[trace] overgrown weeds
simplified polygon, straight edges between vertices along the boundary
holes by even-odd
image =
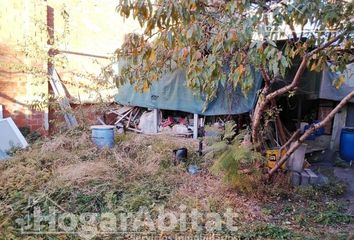
[[[293,195],[295,198],[300,199],[316,200],[319,201],[328,199],[339,196],[346,192],[346,186],[343,182],[337,181],[332,181],[328,183],[323,185],[312,185],[295,188],[295,195]]]
[[[293,239],[298,236],[298,235],[293,232],[287,228],[278,225],[272,224],[257,224],[252,231],[248,233],[243,235],[244,238],[253,239]]]
[[[305,190],[292,192],[283,176],[278,176],[283,181],[275,181],[273,185],[267,185],[260,182],[257,175],[243,172],[237,173],[241,178],[226,178],[239,184],[231,185],[220,176],[232,175],[231,169],[245,170],[258,161],[258,157],[248,149],[241,146],[241,140],[237,140],[234,146],[226,143],[226,150],[232,153],[227,160],[217,160],[217,156],[223,156],[225,148],[207,160],[199,157],[197,151],[198,143],[190,139],[174,138],[170,136],[147,136],[128,133],[117,138],[116,146],[112,149],[98,149],[91,143],[89,129],[78,128],[41,141],[37,141],[27,150],[18,151],[11,159],[0,163],[0,239],[19,239],[18,223],[15,219],[23,218],[26,212],[34,210],[30,202],[34,203],[45,211],[51,206],[56,206],[62,211],[77,214],[88,212],[111,212],[117,214],[124,212],[136,212],[141,207],[145,207],[153,212],[161,205],[170,210],[178,210],[182,204],[190,209],[195,208],[203,212],[215,212],[222,213],[230,206],[237,215],[235,221],[240,226],[251,226],[239,235],[245,239],[262,238],[271,238],[286,239],[299,234],[290,226],[276,225],[286,220],[303,228],[308,224],[316,226],[347,226],[353,222],[343,213],[344,208],[330,205],[313,205],[325,195],[318,193],[318,198],[311,198],[315,192],[327,192],[329,201],[342,190],[333,186],[324,186],[320,189]],[[188,162],[174,166],[173,161],[173,150],[182,147],[188,147]],[[199,165],[202,170],[198,175],[192,176],[185,170],[190,163]],[[218,175],[211,174],[209,170],[215,161],[219,169]],[[265,203],[269,205],[267,209],[259,207]],[[271,220],[273,225],[265,226]],[[253,221],[260,222],[254,225]],[[52,239],[64,239],[60,237]]]
[[[244,216],[240,214],[240,218],[251,220],[259,217],[257,212],[253,210],[250,205],[222,186],[220,178],[211,175],[196,152],[199,144],[191,139],[174,138],[169,136],[147,136],[129,133],[116,139],[116,146],[112,149],[98,149],[91,143],[89,130],[85,128],[77,128],[40,141],[36,141],[29,149],[18,151],[11,159],[0,163],[0,219],[1,239],[19,235],[17,219],[22,217],[34,207],[29,205],[29,199],[35,200],[36,205],[40,206],[45,210],[51,205],[58,207],[63,211],[78,214],[85,212],[101,212],[110,211],[114,213],[138,211],[141,206],[153,210],[162,205],[169,209],[175,209],[184,204],[188,208],[196,207],[201,210],[205,211],[225,209],[230,206],[238,206],[240,212],[249,213]],[[188,162],[177,166],[173,165],[173,150],[182,147],[188,147]],[[199,164],[204,170],[197,176],[191,176],[186,171],[187,164]]]
[[[206,158],[216,159],[212,167],[212,171],[216,174],[221,174],[224,180],[229,186],[242,192],[248,193],[255,192],[255,187],[260,185],[262,174],[259,166],[262,165],[263,159],[262,155],[249,146],[243,145],[243,143],[246,132],[236,135],[234,131],[235,125],[233,121],[226,123],[222,141],[215,143],[208,149],[208,153],[206,154]]]

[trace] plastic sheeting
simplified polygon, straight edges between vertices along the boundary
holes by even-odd
[[[0,160],[4,160],[8,158],[10,157],[6,154],[6,153],[1,150],[0,151]]]
[[[137,106],[155,109],[173,110],[193,113],[210,116],[215,115],[241,114],[251,111],[254,107],[257,96],[257,92],[260,88],[262,83],[261,75],[257,72],[253,72],[253,78],[254,82],[252,88],[245,97],[240,88],[234,90],[230,87],[224,87],[220,80],[218,87],[216,98],[211,102],[206,104],[202,94],[197,94],[186,86],[186,74],[184,70],[179,69],[170,74],[165,75],[158,81],[153,82],[148,92],[138,92],[134,90],[134,86],[128,83],[122,86],[118,89],[118,93],[115,98],[117,102],[124,105]]]
[[[343,74],[330,71],[329,67],[326,67],[324,71],[322,73],[322,79],[319,91],[319,98],[322,99],[332,100],[336,101],[340,101],[347,95],[352,91],[354,90],[354,63],[353,63],[346,65],[346,69],[343,73]],[[342,85],[337,89],[334,85],[333,82],[338,79],[340,75],[344,75],[344,81]],[[350,101],[354,103],[354,98]]]

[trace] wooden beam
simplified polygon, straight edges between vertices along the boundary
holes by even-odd
[[[133,108],[128,111],[115,122],[115,126],[117,124],[129,115],[132,110],[133,112]]]
[[[72,113],[72,108],[71,108],[69,99],[67,98],[65,90],[63,84],[62,84],[58,74],[54,67],[52,65],[49,70],[50,78],[49,76],[49,81],[52,88],[55,96],[56,96],[62,111],[64,112],[64,117],[68,127],[70,128],[78,125],[78,123],[75,117]]]
[[[126,128],[128,128],[129,127],[132,116],[132,115],[134,111],[131,111],[128,119],[126,124]]]
[[[197,139],[198,137],[198,114],[194,114],[193,125],[193,139]]]
[[[107,56],[98,55],[86,53],[77,52],[71,51],[61,50],[57,50],[57,53],[68,54],[81,56],[90,57],[96,58],[109,59],[109,57]]]

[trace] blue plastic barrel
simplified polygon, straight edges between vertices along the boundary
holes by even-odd
[[[324,135],[325,131],[325,128],[323,127],[319,127],[321,128],[317,128],[315,131],[315,135],[318,136]],[[317,124],[321,121],[320,120],[317,120],[313,121],[312,125]]]
[[[317,136],[315,133],[316,132],[312,133],[311,133],[307,139],[308,140],[315,140]],[[308,130],[310,127],[310,125],[306,125],[304,128],[304,131]]]
[[[353,161],[354,159],[354,128],[343,128],[341,132],[340,141],[340,155],[342,159],[348,162]]]
[[[94,144],[99,148],[106,148],[104,147],[110,148],[114,147],[114,130],[115,126],[107,125],[94,125],[96,126],[91,126],[92,135],[91,138]]]

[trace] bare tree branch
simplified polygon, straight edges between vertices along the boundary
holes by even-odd
[[[352,92],[342,99],[338,105],[320,122],[311,126],[290,148],[284,156],[277,163],[274,168],[272,168],[269,172],[269,176],[273,175],[287,160],[292,153],[294,153],[297,148],[317,129],[321,128],[334,118],[335,114],[339,112],[354,96],[354,91],[352,91]]]

